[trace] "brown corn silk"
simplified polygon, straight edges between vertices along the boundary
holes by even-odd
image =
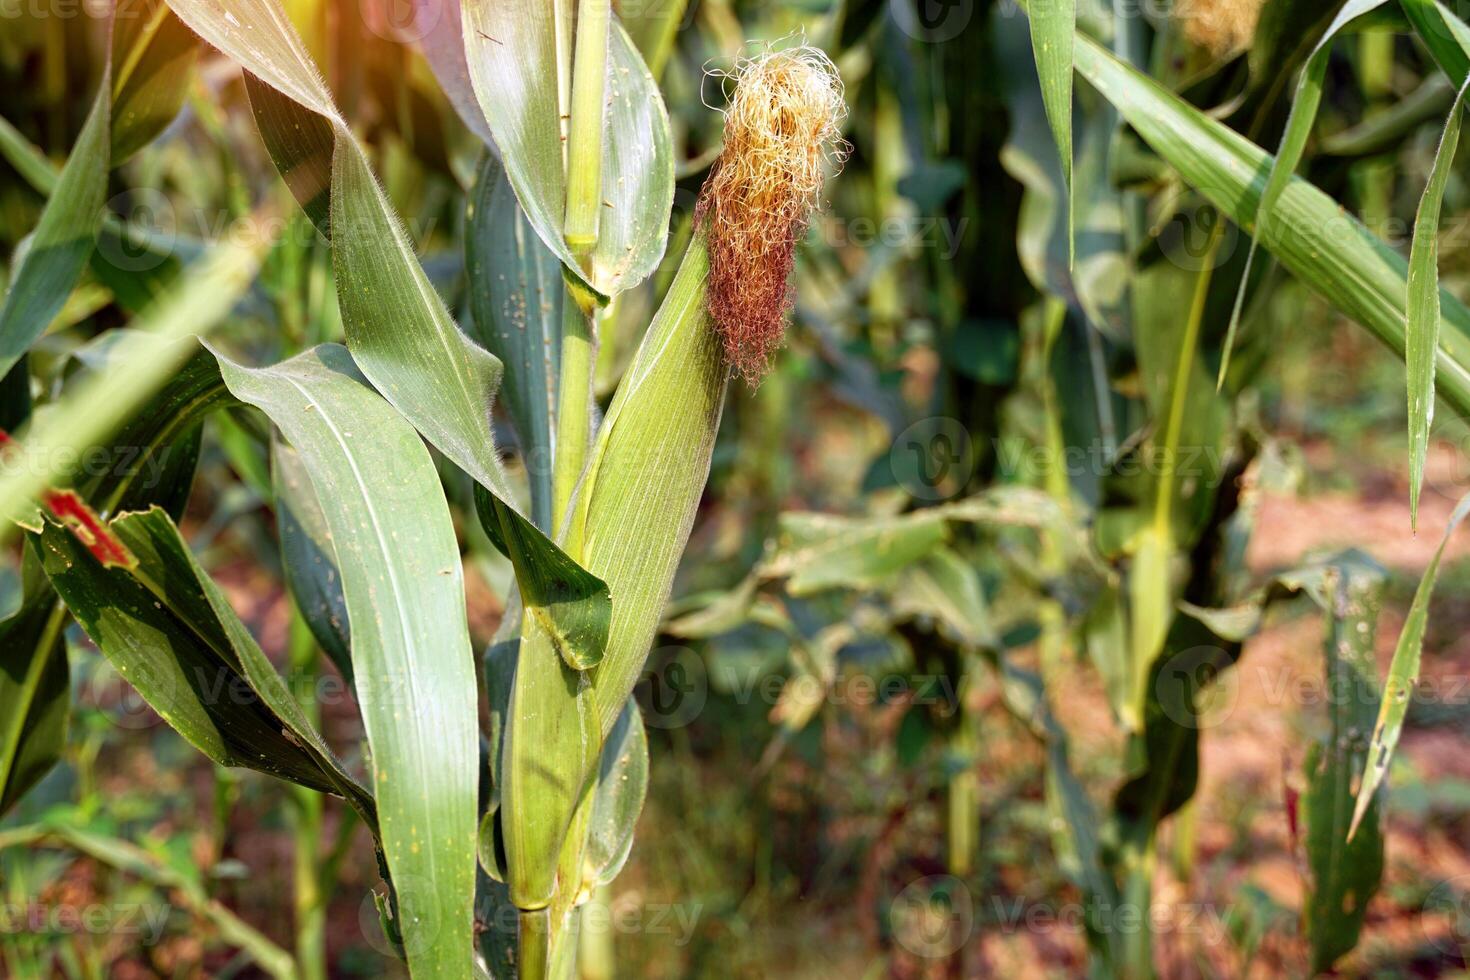
[[[707,304],[729,367],[753,385],[758,382],[783,338],[792,299],[791,275],[796,244],[818,204],[826,171],[846,157],[838,129],[846,111],[840,77],[830,59],[820,50],[804,44],[739,61],[731,71],[711,73],[733,83],[733,93],[725,110],[724,147],[703,188],[695,216],[706,232],[710,264]]]

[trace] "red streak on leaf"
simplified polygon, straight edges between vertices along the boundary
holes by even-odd
[[[137,567],[137,559],[85,502],[73,491],[46,490],[42,498],[45,506],[89,551],[104,567],[118,567],[130,569]]]
[[[1283,767],[1283,783],[1282,783],[1284,802],[1290,837],[1294,852],[1300,842],[1300,824],[1299,820],[1300,792],[1287,782],[1285,772],[1285,767]]]
[[[46,489],[42,494],[42,502],[46,509],[74,535],[104,567],[137,568],[137,559],[78,494],[71,490]],[[18,448],[18,443],[4,430],[0,428],[0,460],[8,452]]]

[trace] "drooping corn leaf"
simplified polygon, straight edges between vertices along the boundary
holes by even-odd
[[[1072,190],[1073,152],[1072,115],[1073,49],[1076,20],[1075,0],[1032,0],[1027,7],[1035,62],[1047,118],[1053,133],[1067,196],[1068,228],[1068,264],[1070,269],[1075,257],[1075,226]]]
[[[614,22],[609,38],[602,162],[602,204],[597,244],[584,270],[565,243],[562,232],[567,191],[562,118],[569,110],[569,49],[558,49],[558,33],[568,38],[571,24],[556,25],[556,10],[570,11],[572,6],[528,0],[467,0],[463,6],[463,36],[470,76],[510,182],[530,224],[560,261],[598,294],[610,297],[648,277],[664,254],[673,190],[672,151],[668,117],[659,89],[626,32]]]
[[[170,6],[179,18],[213,47],[230,56],[263,82],[332,123],[342,122],[327,87],[291,22],[276,0],[234,0],[227,4],[201,0],[168,0]]]
[[[273,439],[271,446],[271,475],[285,582],[304,620],[316,641],[350,684],[353,677],[349,618],[339,565],[324,512],[297,451],[280,439]]]
[[[1306,932],[1311,945],[1313,975],[1326,970],[1357,943],[1370,898],[1377,891],[1383,868],[1384,842],[1375,811],[1364,831],[1349,839],[1354,785],[1362,771],[1369,751],[1367,738],[1380,700],[1374,646],[1384,571],[1370,561],[1350,554],[1328,563],[1320,597],[1328,622],[1324,647],[1330,723],[1326,740],[1313,742],[1305,764],[1308,786],[1301,799],[1307,859],[1313,875],[1305,912]]]
[[[548,620],[572,663],[595,663],[602,653],[610,604],[604,583],[577,566],[517,508],[494,445],[490,407],[501,377],[501,363],[459,330],[419,264],[411,242],[368,165],[365,153],[341,118],[298,36],[275,0],[249,0],[226,9],[206,0],[169,0],[179,17],[259,79],[300,105],[296,110],[281,102],[272,106],[273,128],[283,140],[293,124],[307,131],[325,121],[334,132],[330,210],[334,266],[347,343],[357,365],[383,396],[439,450],[496,498],[485,528],[494,543],[515,562],[522,583],[543,577],[547,588],[526,597],[535,614]],[[288,123],[291,116],[309,112],[321,117],[314,122]]]
[[[58,594],[101,651],[171,727],[218,764],[251,768],[347,799],[372,824],[372,797],[345,773],[305,717],[293,696],[212,581],[193,560],[171,519],[159,508],[127,514],[111,522],[110,528],[137,561],[134,568],[105,568],[74,535],[50,520],[30,541]]]
[[[1405,346],[1406,262],[1321,191],[1305,181],[1292,180],[1259,230],[1262,245],[1301,280],[1403,357]],[[1263,150],[1179,100],[1154,82],[1120,62],[1094,42],[1079,33],[1074,57],[1079,71],[1122,112],[1125,118],[1182,177],[1238,223],[1249,221],[1263,188],[1272,160]],[[1437,371],[1438,392],[1462,412],[1470,410],[1470,310],[1441,291],[1442,320]]]
[[[32,553],[25,553],[22,608],[0,624],[0,721],[0,813],[9,808],[56,762],[64,745],[70,702],[64,635],[67,614]],[[198,374],[188,365],[162,395],[154,400],[152,411],[132,420],[113,438],[106,459],[110,465],[94,470],[77,483],[80,491],[96,508],[116,512],[158,504],[175,516],[182,513],[198,460],[201,432],[198,419],[214,405],[194,381]],[[114,335],[106,335],[79,350],[76,356],[92,371],[106,370],[116,345]],[[13,432],[25,415],[20,411],[2,410],[0,428]],[[13,409],[12,399],[0,395],[0,408]],[[25,380],[23,361],[12,374]],[[214,387],[221,390],[216,369]],[[19,390],[28,396],[28,386]]]
[[[106,192],[111,134],[112,81],[111,60],[107,59],[89,115],[41,215],[37,228],[22,244],[0,312],[0,376],[8,372],[40,336],[62,308],[92,250],[101,221]]]
[[[1389,766],[1400,737],[1420,671],[1423,642],[1428,620],[1430,600],[1435,586],[1443,553],[1451,537],[1470,511],[1470,495],[1459,502],[1452,514],[1439,546],[1421,578],[1400,634],[1384,685],[1384,693],[1374,725],[1368,759],[1357,795],[1348,837],[1353,839],[1373,804],[1375,795],[1387,776]]]
[[[1296,88],[1286,126],[1264,190],[1245,226],[1252,229],[1251,242],[1225,341],[1216,386],[1222,386],[1227,373],[1262,225],[1271,219],[1276,204],[1299,165],[1319,111],[1332,40],[1350,22],[1382,5],[1385,0],[1347,0],[1313,50],[1304,67]]]
[[[465,241],[466,263],[475,338],[505,364],[504,400],[516,428],[530,483],[533,519],[541,529],[552,532],[552,484],[563,307],[566,293],[559,259],[549,251],[526,219],[498,163],[487,154],[472,195]]]
[[[893,590],[893,606],[898,615],[925,614],[946,625],[963,643],[976,647],[995,644],[997,639],[977,570],[949,547],[942,546],[903,571]]]
[[[265,411],[300,455],[322,508],[338,560],[351,631],[355,681],[373,761],[372,780],[387,861],[402,918],[398,923],[414,975],[468,977],[475,879],[476,805],[479,759],[474,667],[469,645],[461,565],[448,507],[433,462],[415,431],[363,382],[345,348],[328,344],[272,368],[250,369],[219,358],[223,378],[235,396]]]
[[[1411,527],[1417,529],[1417,511],[1435,403],[1435,364],[1441,315],[1438,263],[1438,242],[1440,210],[1459,141],[1467,83],[1459,91],[1452,106],[1415,219],[1408,271],[1405,353],[1408,387],[1408,414],[1410,453],[1410,505]]]

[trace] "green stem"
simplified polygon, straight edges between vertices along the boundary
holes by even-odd
[[[952,776],[948,788],[948,869],[951,874],[961,878],[968,877],[974,870],[978,839],[980,801],[978,775],[975,770],[974,756],[977,746],[974,718],[964,696],[970,686],[966,682],[961,688],[959,725],[950,742],[956,758],[964,761],[964,769]]]
[[[324,797],[316,791],[292,784],[289,788],[293,805],[287,810],[293,841],[293,872],[296,937],[296,958],[303,980],[326,980],[327,970],[325,939],[327,882],[318,863],[323,827]],[[290,639],[290,661],[296,697],[303,712],[314,725],[318,722],[320,714],[314,695],[317,651],[309,630],[298,611],[292,611]]]
[[[590,252],[597,242],[601,200],[601,173],[603,124],[610,17],[610,0],[579,0],[573,69],[567,160],[567,192],[564,233],[568,246],[579,256]]]
[[[551,911],[548,907],[536,910],[522,910],[519,915],[519,980],[548,980],[550,965],[550,929]]]
[[[596,357],[593,324],[596,312],[585,312],[569,295],[564,305],[555,456],[553,479],[553,519],[558,527],[566,521],[572,496],[586,461],[591,431],[592,374]]]
[[[610,925],[605,921],[594,924],[589,922],[584,915],[579,934],[579,980],[612,980],[615,975],[614,936]],[[612,897],[611,886],[605,884],[598,886],[594,894],[593,905],[605,909],[610,905]]]

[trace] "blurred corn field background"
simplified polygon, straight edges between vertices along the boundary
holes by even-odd
[[[1459,976],[1470,967],[1470,554],[1458,527],[1470,504],[1470,174],[1459,134],[1470,73],[1470,3],[1448,0],[0,0],[0,977],[1095,977]]]

